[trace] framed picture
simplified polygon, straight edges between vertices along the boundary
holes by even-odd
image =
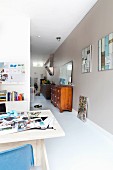
[[[109,33],[111,34],[107,35],[103,38],[98,41],[98,55],[99,61],[98,70],[100,71],[109,70],[113,69],[113,33]]]
[[[79,98],[79,102],[78,113],[77,117],[84,122],[85,122],[87,118],[88,108],[88,98],[84,96],[80,96]]]
[[[92,45],[87,46],[89,47],[83,49],[82,52],[82,73],[87,73],[91,72],[92,62]]]

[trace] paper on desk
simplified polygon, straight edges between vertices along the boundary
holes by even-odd
[[[12,133],[28,130],[37,128],[35,129],[47,129],[49,126],[49,128],[53,128],[53,124],[54,118],[52,117],[48,117],[43,121],[40,116],[38,119],[37,116],[36,117],[33,111],[33,115],[32,119],[28,119],[30,118],[25,116],[27,116],[26,113],[24,118],[24,115],[21,115],[21,117],[14,118],[14,119],[10,121],[4,120],[6,119],[0,120],[1,121],[0,124],[0,135],[3,135]],[[37,112],[36,113],[37,115]]]

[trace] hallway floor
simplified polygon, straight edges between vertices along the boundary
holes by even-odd
[[[109,138],[97,127],[88,121],[84,123],[76,117],[76,115],[75,111],[71,112],[66,111],[62,113],[60,113],[58,109],[53,106],[50,101],[51,100],[47,100],[42,96],[34,96],[34,101],[32,97],[31,108],[31,110],[35,110],[34,105],[38,104],[43,106],[38,110],[43,109],[50,109],[54,115],[65,132],[65,137],[56,138],[52,139],[47,139],[45,140],[50,170],[94,170],[113,170],[113,141]]]

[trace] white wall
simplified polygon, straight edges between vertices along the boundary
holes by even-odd
[[[11,62],[24,63],[25,65],[25,83],[22,85],[0,85],[0,89],[6,89],[10,91],[16,91],[24,93],[25,97],[25,100],[27,100],[27,103],[25,103],[26,107],[26,109],[29,109],[30,95],[30,20],[29,18],[21,17],[17,17],[11,16],[9,17],[0,17],[0,62]],[[19,106],[19,103],[18,104]]]

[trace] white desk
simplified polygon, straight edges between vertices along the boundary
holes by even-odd
[[[25,144],[32,144],[34,152],[35,161],[35,165],[41,166],[42,170],[49,170],[49,166],[47,157],[46,150],[45,146],[44,139],[49,138],[60,137],[65,135],[64,131],[63,130],[55,118],[54,123],[54,128],[57,130],[52,129],[40,130],[31,130],[15,133],[4,135],[0,135],[0,151],[1,151],[12,148]],[[50,117],[52,116],[54,117],[51,111],[49,110],[39,110],[37,111],[41,112],[39,116],[42,117],[42,116],[46,116]]]

